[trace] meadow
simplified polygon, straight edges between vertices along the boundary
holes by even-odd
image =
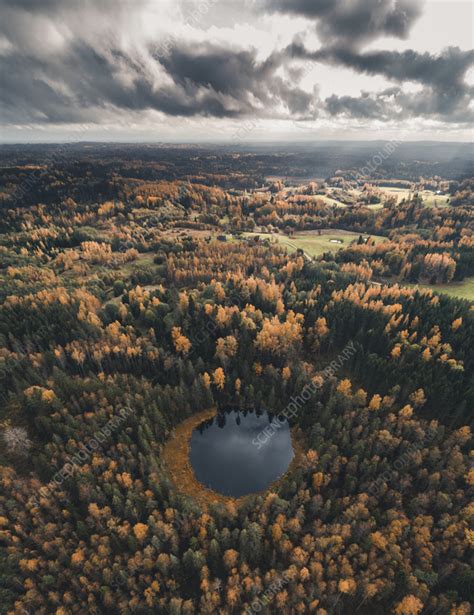
[[[303,250],[308,256],[315,257],[320,256],[324,253],[338,251],[343,248],[347,248],[353,241],[357,242],[359,238],[360,233],[336,229],[326,229],[319,231],[302,231],[290,237],[286,235],[278,234],[256,233],[245,233],[246,237],[258,236],[283,245],[287,247],[290,252],[299,249]],[[385,237],[374,235],[369,236],[376,241],[386,241]],[[367,239],[369,235],[362,234],[363,239]]]
[[[447,284],[425,284],[421,283],[415,284],[406,284],[407,286],[420,288],[421,289],[430,289],[438,293],[443,293],[453,297],[474,301],[474,277],[470,277],[460,282],[454,282]]]
[[[423,201],[427,207],[440,206],[447,206],[449,201],[449,195],[445,194],[437,194],[431,190],[423,190],[418,192],[417,192]],[[409,200],[416,192],[408,189],[392,187],[381,187],[381,190],[391,196],[395,196],[397,199],[398,204],[404,199]]]

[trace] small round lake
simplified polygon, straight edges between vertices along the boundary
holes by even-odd
[[[294,455],[289,425],[286,419],[276,417],[265,411],[231,411],[220,412],[213,418],[202,423],[193,431],[190,441],[190,461],[197,480],[210,489],[227,496],[238,497],[251,493],[263,491],[286,471]]]

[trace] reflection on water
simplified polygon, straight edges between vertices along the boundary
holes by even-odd
[[[265,490],[269,485],[286,471],[294,455],[288,422],[283,420],[279,427],[263,446],[257,447],[254,441],[259,435],[273,420],[274,416],[265,411],[243,411],[232,410],[225,412],[219,412],[217,416],[200,424],[193,432],[190,442],[190,461],[197,479],[206,486],[222,494],[235,497]]]

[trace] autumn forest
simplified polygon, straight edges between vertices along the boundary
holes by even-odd
[[[469,615],[474,597],[474,476],[472,441],[474,397],[474,179],[469,157],[402,146],[381,167],[360,172],[380,146],[339,155],[336,147],[311,151],[268,148],[76,144],[67,146],[3,146],[0,161],[0,612],[10,615],[163,614]],[[265,464],[269,477],[263,488],[234,494],[217,489],[217,469],[231,485],[244,477],[247,461],[254,479]],[[208,484],[199,472],[214,472]]]

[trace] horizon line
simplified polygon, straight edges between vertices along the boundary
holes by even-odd
[[[209,145],[242,148],[248,146],[271,145],[313,145],[343,143],[388,143],[394,141],[404,144],[440,144],[445,145],[449,144],[458,145],[474,145],[474,140],[459,141],[426,139],[402,140],[395,138],[382,138],[380,139],[324,139],[312,141],[308,140],[280,140],[244,141],[236,143],[232,141],[199,140],[195,141],[157,141],[97,140],[81,140],[21,141],[0,141],[0,146],[9,145],[25,146],[32,145],[53,145],[57,144],[72,145],[132,145],[175,146],[179,145],[184,146],[190,146]]]

